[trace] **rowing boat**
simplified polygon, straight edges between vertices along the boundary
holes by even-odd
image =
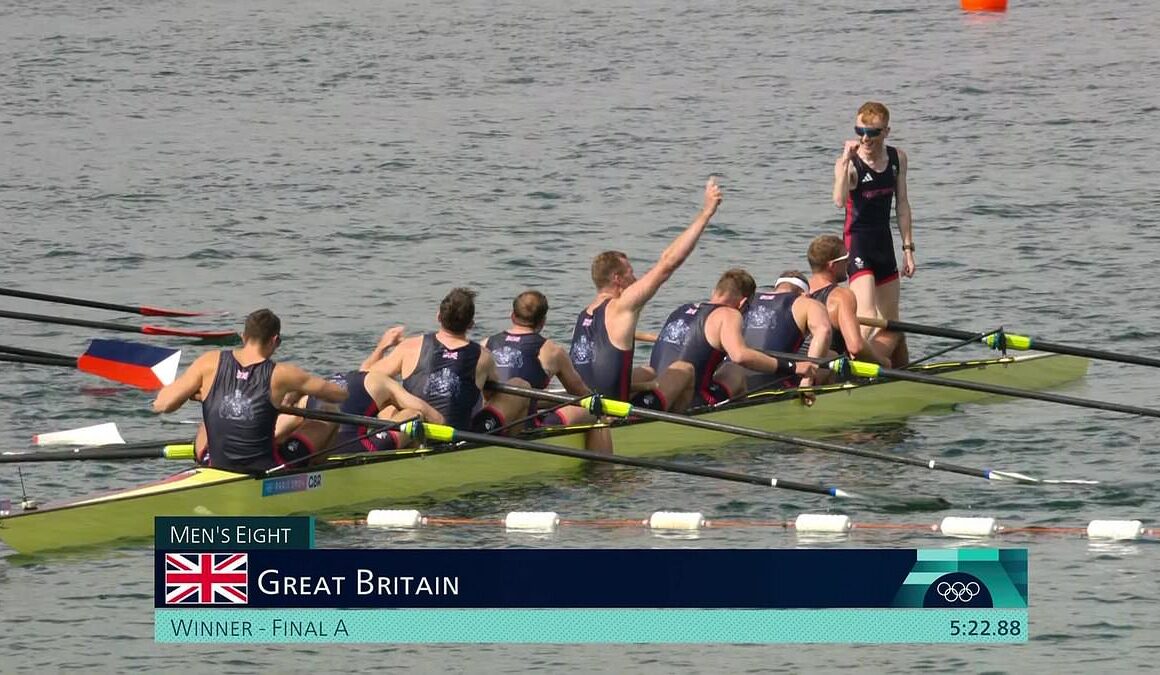
[[[372,507],[405,507],[513,482],[541,479],[580,467],[579,460],[491,446],[414,448],[398,452],[333,456],[323,464],[266,477],[256,477],[200,467],[186,470],[157,482],[84,499],[45,506],[0,517],[0,539],[13,549],[25,554],[114,543],[152,536],[155,515],[354,515]],[[950,410],[956,404],[997,398],[982,393],[917,383],[876,381],[821,387],[814,407],[803,407],[792,392],[760,392],[736,403],[698,413],[702,418],[777,432],[818,435],[863,424],[899,419],[918,414]],[[1031,354],[1015,357],[934,363],[919,367],[920,372],[956,379],[1037,390],[1055,387],[1085,376],[1089,362],[1083,357]],[[674,454],[692,448],[718,445],[729,437],[723,433],[641,420],[631,420],[612,426],[616,453],[631,456]],[[566,447],[583,448],[583,430],[548,431],[543,440]]]

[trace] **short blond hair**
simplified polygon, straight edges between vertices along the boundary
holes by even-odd
[[[807,254],[807,259],[813,272],[820,272],[826,269],[829,263],[833,260],[840,257],[847,252],[843,240],[835,235],[824,234],[816,237],[810,243]]]
[[[591,267],[591,276],[595,286],[598,290],[607,287],[612,281],[615,275],[625,272],[628,266],[627,256],[624,252],[611,250],[600,253],[593,259]]]

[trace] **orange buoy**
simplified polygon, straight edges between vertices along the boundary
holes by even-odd
[[[966,11],[979,12],[1004,12],[1007,8],[1007,0],[961,0],[961,8]]]

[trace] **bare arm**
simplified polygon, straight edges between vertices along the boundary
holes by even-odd
[[[286,363],[281,363],[276,366],[274,377],[279,378],[282,391],[295,391],[305,395],[312,396],[329,402],[340,403],[346,400],[348,393],[343,387],[335,383],[309,373],[297,366]]]
[[[481,350],[481,354],[476,369],[476,380],[478,388],[482,392],[490,391],[485,386],[488,380],[499,381],[494,359],[490,351],[485,348]]]
[[[638,330],[635,334],[635,340],[639,342],[655,343],[658,338],[657,334]]]
[[[907,189],[907,182],[908,156],[899,148],[899,173],[896,183],[896,207],[899,229],[903,246],[914,247],[911,207],[909,203]],[[903,254],[904,262],[902,271],[904,276],[912,277],[915,270],[914,251],[904,249]]]
[[[874,362],[887,367],[891,365],[889,359],[879,355],[868,340],[863,339],[856,311],[857,307],[857,301],[852,291],[846,288],[838,288],[832,293],[831,298],[838,303],[838,327],[846,345],[847,351],[858,360]]]
[[[391,378],[401,377],[403,361],[403,354],[406,349],[406,341],[387,354],[385,358],[380,359],[367,370],[371,372],[381,373]]]
[[[557,377],[568,393],[574,396],[583,396],[591,393],[590,389],[583,380],[574,367],[567,353],[560,346],[553,342],[547,342],[544,347],[551,350],[549,354],[549,374]]]
[[[662,284],[679,268],[692,252],[705,228],[715,213],[721,201],[721,191],[714,178],[710,178],[705,187],[703,208],[692,223],[663,251],[657,263],[644,275],[625,290],[615,304],[618,310],[638,313],[655,294]]]
[[[809,298],[801,298],[808,301],[802,304],[806,307],[807,314],[806,318],[807,328],[811,336],[811,341],[807,356],[815,358],[825,357],[831,343],[832,329],[828,313],[824,305],[817,301]]]
[[[404,339],[405,327],[401,326],[395,326],[385,331],[375,348],[360,366],[360,371],[369,371],[374,364],[381,360],[386,353],[398,344]]]
[[[717,308],[709,320],[717,319],[718,323],[719,337],[722,349],[726,352],[730,360],[740,366],[761,372],[776,373],[779,363],[778,359],[750,347],[745,343],[742,330],[742,317],[740,312],[726,308]]]
[[[184,373],[173,382],[163,388],[157,395],[152,404],[152,410],[156,413],[168,413],[177,410],[185,403],[196,395],[202,393],[202,385],[204,376],[215,356],[214,352],[200,355],[187,369]]]
[[[441,424],[444,420],[441,414],[425,401],[405,390],[400,383],[390,377],[382,376],[382,385],[396,403],[398,408],[418,410],[426,421]]]
[[[844,208],[848,197],[856,179],[856,173],[852,161],[857,152],[859,141],[846,141],[842,153],[836,161],[834,170],[833,201],[837,208]]]

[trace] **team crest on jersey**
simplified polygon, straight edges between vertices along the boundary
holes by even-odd
[[[459,352],[457,351],[444,350],[442,356],[444,359],[457,360],[458,358]]]
[[[251,421],[253,418],[253,411],[249,401],[240,390],[235,390],[223,398],[220,405],[219,412],[220,417],[224,419],[236,421]]]
[[[493,358],[497,366],[507,368],[522,368],[524,364],[523,353],[517,349],[506,345],[494,351],[493,352]]]
[[[662,332],[661,341],[672,344],[679,345],[684,345],[690,330],[690,325],[684,321],[674,321],[665,325]]]
[[[430,396],[446,396],[453,397],[458,394],[460,387],[460,380],[450,368],[443,368],[431,374],[428,379],[425,395]]]
[[[853,260],[854,267],[860,270],[865,268],[865,261],[860,257],[855,257]]]
[[[763,329],[769,327],[773,327],[776,321],[775,313],[771,308],[763,306],[755,306],[746,314],[745,321],[746,328]]]
[[[593,351],[592,344],[586,336],[581,335],[572,345],[570,351],[570,357],[574,364],[579,365],[592,363],[593,357]]]

